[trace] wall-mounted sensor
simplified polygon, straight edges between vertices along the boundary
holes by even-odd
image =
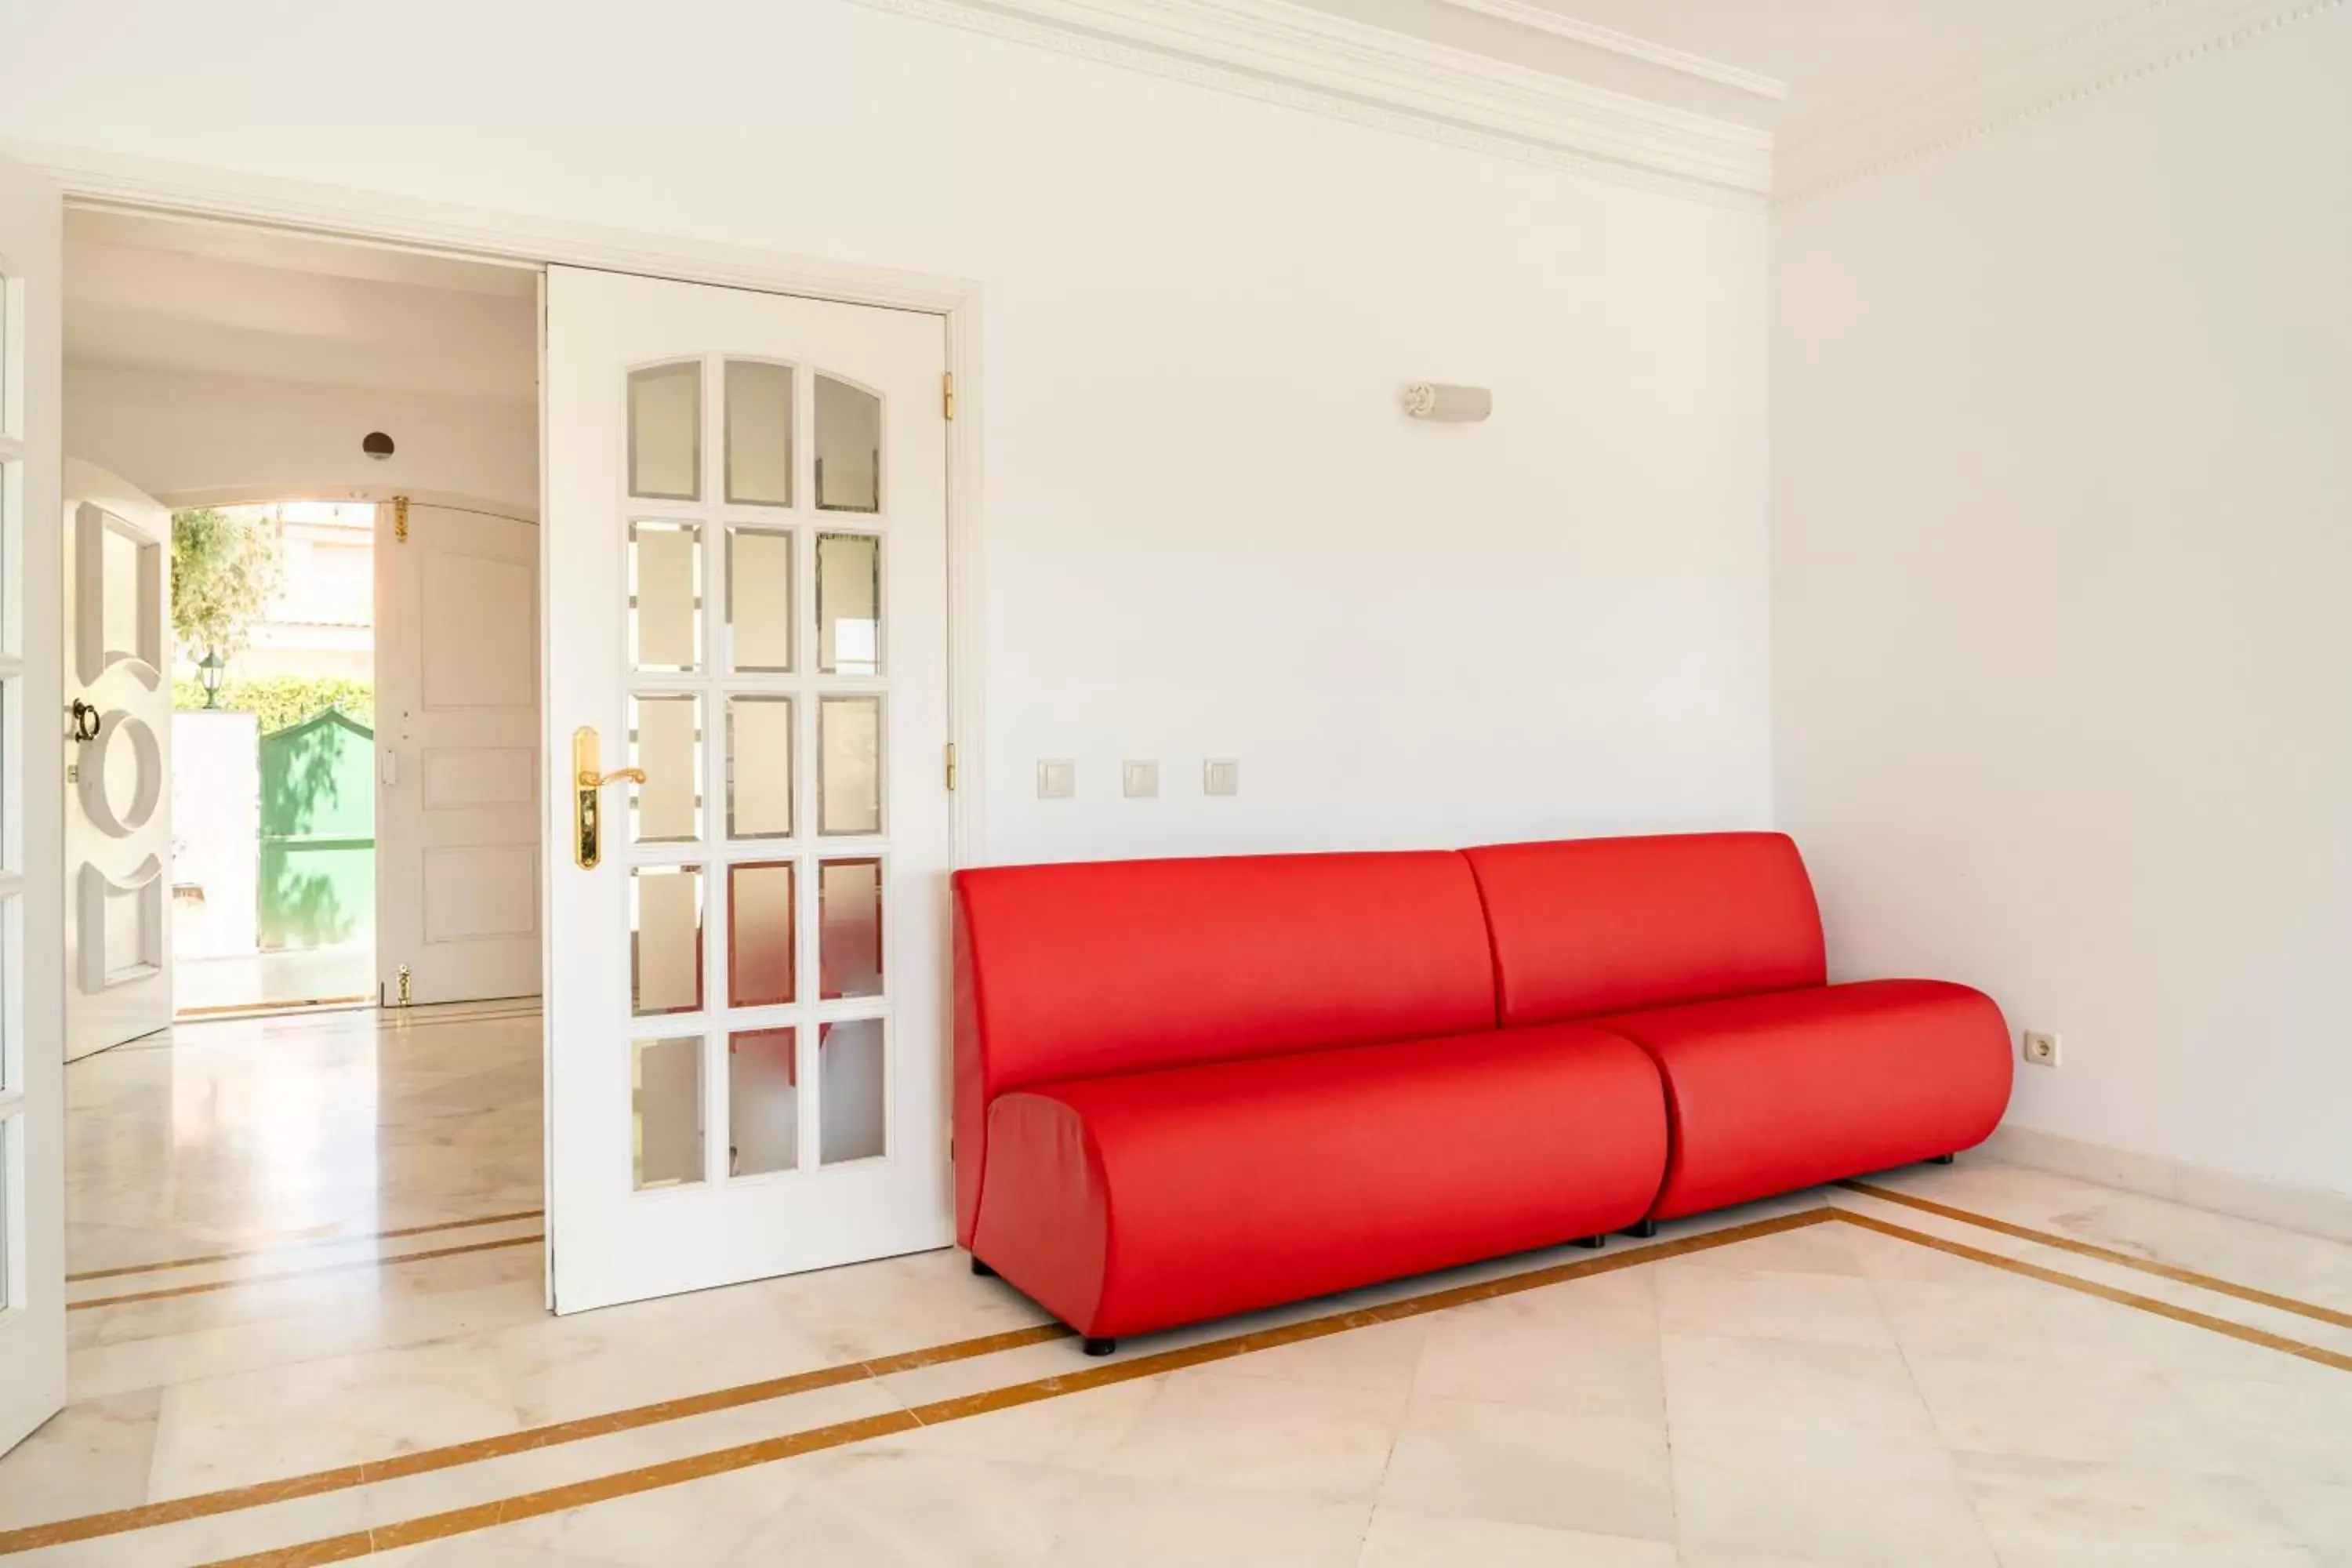
[[[379,460],[386,459],[394,454],[395,447],[393,439],[386,432],[373,431],[364,436],[362,445],[363,453],[372,458]]]
[[[1492,408],[1492,392],[1488,388],[1427,383],[1411,383],[1404,388],[1402,402],[1405,412],[1412,417],[1445,422],[1480,422],[1489,417]]]

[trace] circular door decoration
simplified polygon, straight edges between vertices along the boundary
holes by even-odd
[[[103,715],[97,737],[83,746],[79,767],[79,796],[86,816],[103,834],[115,838],[128,837],[151,822],[161,801],[163,781],[160,742],[153,730],[142,718],[117,709]]]

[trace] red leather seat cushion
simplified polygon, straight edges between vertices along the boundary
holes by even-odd
[[[1822,930],[1811,882],[1793,842],[1779,833],[1728,833],[1589,839],[1486,847],[1465,851],[1478,881],[1491,932],[1501,1021],[1507,1026],[1547,1022],[1824,983],[1826,973]]]
[[[1011,1282],[1082,1332],[1113,1337],[1226,1314],[1594,1234],[1633,1223],[1649,1208],[1665,1157],[1666,1128],[1655,1068],[1641,1050],[1612,1034],[1569,1026],[1397,1042],[1042,1085],[997,1098],[991,1108],[989,1169],[972,1247]]]
[[[1971,1147],[1990,1135],[2006,1108],[2012,1077],[2007,1026],[1996,1004],[1977,990],[1935,980],[1884,980],[1776,993],[1611,1016],[1596,1024],[1637,1042],[1654,1057],[1664,1078],[1674,1140],[1665,1182],[1653,1213],[1661,1219],[1687,1215]]]
[[[1036,1083],[1494,1027],[1496,1005],[1484,914],[1469,868],[1458,853],[1419,852],[1219,858],[981,868],[956,874],[955,1144],[960,1237],[967,1244],[987,1164],[985,1109],[1003,1092]]]

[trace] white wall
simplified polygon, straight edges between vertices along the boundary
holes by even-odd
[[[2297,1185],[2352,1192],[2352,10],[2340,10],[1779,215],[1774,228],[1776,693],[1779,806],[1820,877],[1840,968],[1948,974],[1986,985],[2018,1024],[2063,1033],[2060,1070],[2020,1069],[2013,1123]]]
[[[116,472],[170,506],[258,500],[338,499],[343,489],[363,489],[371,496],[404,489],[421,497],[495,501],[537,515],[538,410],[529,400],[478,399],[352,390],[242,377],[207,376],[104,365],[68,364],[65,381],[67,444],[75,454]],[[362,437],[379,428],[394,437],[397,449],[390,459],[371,459],[360,449]]]
[[[1431,843],[1633,827],[1762,824],[1769,804],[1763,219],[1464,152],[830,0],[683,0],[655,14],[611,0],[562,8],[422,0],[397,15],[250,1],[84,0],[0,12],[0,135],[112,149],[457,202],[971,277],[986,286],[989,853],[1003,859],[1145,851]],[[1412,426],[1394,407],[1399,383],[1423,376],[1492,384],[1499,411],[1483,428]],[[1168,793],[1155,803],[1117,798],[1119,757],[1160,757]],[[1034,760],[1078,756],[1080,799],[1036,802]],[[1242,758],[1238,799],[1199,795],[1202,756]],[[328,83],[343,112],[306,112],[289,132],[286,96]]]

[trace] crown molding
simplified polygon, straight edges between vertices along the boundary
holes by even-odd
[[[1785,100],[1790,89],[1781,80],[1575,18],[1527,0],[1438,0],[1441,4],[1543,32],[1598,49],[1774,101]]]
[[[2136,9],[2052,44],[1977,62],[1959,71],[1906,89],[1834,105],[1787,122],[1778,134],[1775,204],[1790,205],[2200,58],[2231,49],[2339,6],[2345,0],[2152,0]]]
[[[856,0],[870,8],[959,27],[1280,105],[1681,196],[1740,206],[1759,207],[1770,190],[1772,138],[1768,132],[1642,100],[1279,0]]]

